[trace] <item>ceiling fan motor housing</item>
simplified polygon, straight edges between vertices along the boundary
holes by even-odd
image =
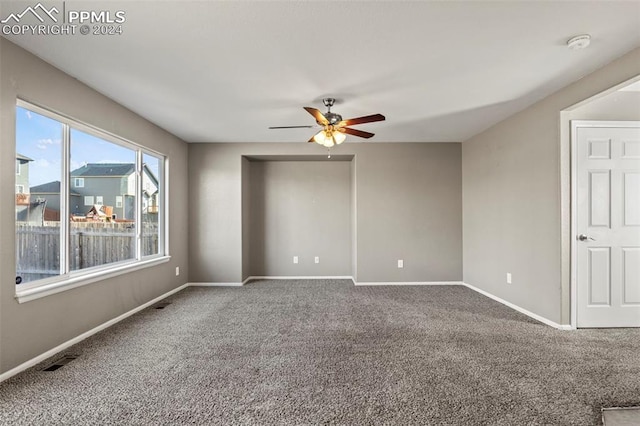
[[[338,114],[329,112],[325,113],[327,114],[323,114],[325,118],[326,118],[330,125],[334,125],[342,121],[342,116]]]
[[[327,113],[323,114],[323,115],[329,123],[330,125],[334,125],[341,121],[342,121],[342,117],[338,114],[333,113],[331,112],[331,108],[335,103],[335,98],[325,98],[323,99],[323,103],[327,108]],[[322,126],[322,123],[318,123],[321,124]]]

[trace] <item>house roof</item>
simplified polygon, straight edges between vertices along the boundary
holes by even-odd
[[[153,172],[147,165],[148,164],[144,164],[143,167],[147,174],[157,187],[158,183],[158,180],[154,173]]]
[[[50,193],[54,194],[56,193],[60,193],[60,181],[54,181],[30,187],[30,193],[35,194],[40,193],[44,194],[45,193]],[[81,194],[71,191],[71,195],[79,196]]]
[[[34,160],[21,154],[17,153],[16,155],[16,159],[24,161],[34,161]]]
[[[71,172],[71,176],[78,177],[114,177],[127,176],[135,171],[135,164],[131,163],[89,163]]]

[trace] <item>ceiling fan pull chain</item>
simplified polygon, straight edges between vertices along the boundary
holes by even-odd
[[[327,158],[330,159],[331,157],[330,148],[327,148],[328,156]]]

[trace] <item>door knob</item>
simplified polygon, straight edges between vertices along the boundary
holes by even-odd
[[[576,238],[581,241],[586,241],[590,240],[591,241],[595,241],[595,239],[584,234],[581,234]]]

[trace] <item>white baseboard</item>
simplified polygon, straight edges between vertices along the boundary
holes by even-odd
[[[557,329],[563,331],[570,331],[575,330],[577,329],[569,324],[558,324]]]
[[[260,280],[299,280],[322,279],[344,279],[353,280],[352,276],[249,276],[241,282],[191,282],[187,284],[192,287],[239,287],[244,285],[251,281]]]
[[[337,279],[346,280],[353,280],[352,276],[251,276],[245,279],[244,283],[251,281],[258,280],[319,280],[339,280]]]
[[[244,282],[190,282],[186,284],[190,287],[239,287],[244,285]]]
[[[69,340],[23,363],[4,373],[0,374],[0,383],[19,373],[29,368],[34,366],[52,356],[68,348],[109,327],[146,308],[160,301],[165,298],[178,292],[188,287],[188,284],[184,284],[133,309]]]
[[[476,287],[469,284],[463,282],[462,284],[468,288],[475,291],[500,303],[532,318],[540,322],[559,330],[574,330],[570,325],[565,325],[559,324],[546,318],[534,313],[527,310],[519,306],[498,297],[494,295]]]
[[[433,286],[456,285],[463,285],[463,283],[459,281],[452,281],[430,282],[426,282],[421,282],[355,282],[355,286]]]

